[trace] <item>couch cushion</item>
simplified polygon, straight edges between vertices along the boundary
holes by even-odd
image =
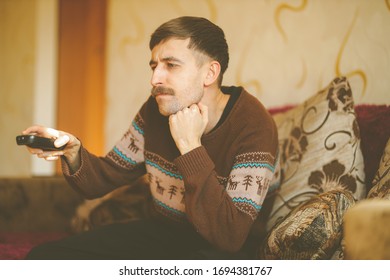
[[[75,208],[83,201],[82,197],[71,188],[62,176],[54,177],[30,177],[0,178],[0,232],[48,231],[70,231],[70,221],[75,211]]]
[[[344,189],[343,185],[333,190],[318,195],[293,210],[286,218],[275,225],[269,233],[264,243],[260,248],[258,252],[258,258],[263,259],[331,259],[340,245],[342,234],[342,224],[344,212],[356,203],[350,191]]]
[[[354,110],[354,103],[351,88],[346,78],[342,77],[335,79],[325,88],[301,104],[286,112],[273,115],[278,128],[281,171],[281,185],[276,197],[267,226],[267,231],[280,219],[284,217],[293,209],[317,194],[331,190],[336,186],[340,186],[351,191],[356,199],[362,199],[366,194],[364,179],[364,164],[360,144],[360,133]]]
[[[374,178],[372,183],[372,187],[368,194],[367,198],[380,198],[389,199],[390,201],[390,138],[387,143],[382,157],[379,166],[379,168]]]

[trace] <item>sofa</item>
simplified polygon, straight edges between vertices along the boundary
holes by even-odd
[[[277,124],[279,136],[279,156],[274,183],[270,185],[269,199],[273,202],[267,222],[266,234],[258,237],[259,241],[256,250],[256,259],[336,259],[359,258],[390,259],[388,224],[376,227],[376,232],[381,232],[387,242],[381,243],[382,253],[368,256],[361,253],[353,253],[355,230],[353,226],[360,217],[359,204],[368,201],[375,205],[362,212],[368,213],[373,209],[385,209],[386,214],[377,215],[379,220],[367,218],[379,225],[382,219],[389,219],[390,187],[390,106],[386,104],[381,105],[365,104],[354,105],[352,90],[346,77],[337,77],[325,87],[300,104],[293,104],[268,109]],[[35,245],[113,222],[124,222],[145,217],[153,213],[148,206],[150,197],[144,187],[130,188],[125,186],[101,199],[86,201],[70,188],[62,176],[53,177],[0,178],[0,259],[23,259],[29,250]],[[361,232],[366,229],[360,223]]]

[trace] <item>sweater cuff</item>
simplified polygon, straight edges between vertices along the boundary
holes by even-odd
[[[183,177],[188,177],[198,173],[206,169],[214,169],[214,164],[207,152],[204,146],[201,146],[185,154],[180,156],[174,160],[175,165],[176,165]]]
[[[84,168],[86,155],[85,154],[87,153],[85,149],[81,146],[80,151],[80,161],[81,161],[79,169],[74,172],[72,172],[66,159],[63,155],[61,158],[61,160],[62,172],[65,178],[73,182],[79,182],[83,181],[82,171]]]

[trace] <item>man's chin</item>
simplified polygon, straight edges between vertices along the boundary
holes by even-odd
[[[165,117],[168,117],[173,114],[170,113],[166,113],[168,112],[162,111],[160,109],[160,114]]]
[[[166,117],[169,117],[171,115],[177,113],[175,112],[170,111],[172,110],[167,110],[163,108],[160,108],[159,106],[159,110],[160,114]]]

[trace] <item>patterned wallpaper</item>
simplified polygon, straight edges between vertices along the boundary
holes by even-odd
[[[225,76],[224,85],[242,85],[261,100],[267,107],[301,102],[329,83],[335,76],[342,75],[348,77],[352,87],[355,103],[390,103],[390,0],[255,0],[109,0],[107,71],[107,95],[106,148],[110,148],[121,135],[141,105],[149,95],[150,87],[150,72],[148,64],[150,57],[148,46],[150,34],[162,23],[172,18],[184,15],[204,16],[224,28],[230,49],[230,64]]]

